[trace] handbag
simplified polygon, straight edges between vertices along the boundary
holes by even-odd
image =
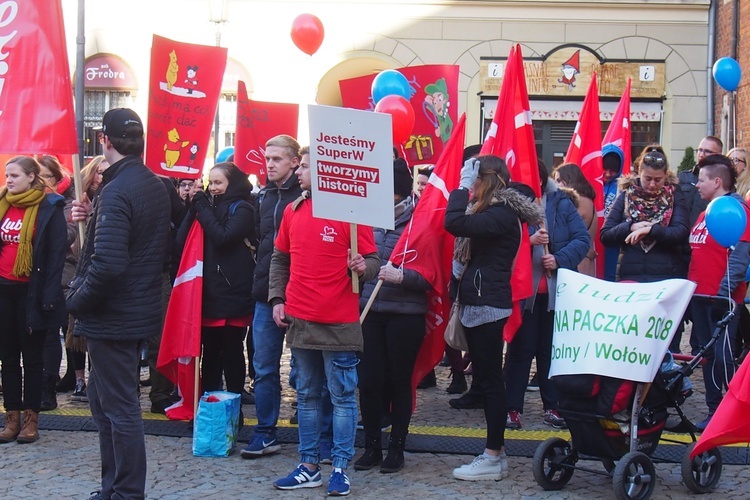
[[[468,346],[465,329],[460,320],[459,305],[458,296],[451,306],[449,318],[444,335],[444,339],[449,346],[460,351],[468,351]]]
[[[226,457],[234,450],[239,430],[240,406],[240,394],[221,391],[206,392],[200,399],[196,416],[194,420],[193,439],[193,455],[204,457]]]

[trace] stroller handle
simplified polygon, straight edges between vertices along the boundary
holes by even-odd
[[[683,372],[687,375],[691,374],[697,366],[703,362],[705,353],[712,348],[720,336],[722,332],[735,316],[738,307],[738,303],[729,297],[725,296],[721,296],[698,294],[694,294],[693,298],[702,299],[711,302],[721,301],[725,303],[727,302],[731,303],[731,309],[728,309],[717,323],[713,333],[708,343],[700,349],[700,351],[694,356],[692,360],[683,366]]]

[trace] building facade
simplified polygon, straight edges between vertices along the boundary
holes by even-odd
[[[674,166],[681,161],[686,146],[695,146],[709,131],[713,110],[709,111],[710,72],[709,68],[710,0],[585,0],[577,1],[533,0],[470,0],[290,1],[230,0],[226,23],[209,22],[209,0],[133,0],[125,4],[111,0],[85,0],[86,120],[89,155],[96,153],[95,130],[105,110],[117,106],[131,106],[144,116],[147,112],[149,62],[152,33],[182,42],[229,47],[229,61],[222,92],[217,150],[233,144],[236,81],[244,80],[252,100],[342,105],[337,81],[393,68],[426,64],[454,64],[460,66],[458,111],[467,113],[467,144],[480,142],[497,97],[498,81],[492,78],[515,42],[522,46],[540,156],[549,164],[557,164],[566,150],[593,70],[598,72],[603,128],[608,124],[628,76],[633,80],[632,114],[634,150],[652,142],[662,142]],[[312,57],[300,52],[289,39],[292,20],[302,12],[317,15],[326,29],[323,44]],[[63,0],[70,61],[75,62],[77,0]],[[565,62],[578,62],[576,82],[569,86],[562,71]],[[300,118],[299,140],[306,142],[305,112]]]

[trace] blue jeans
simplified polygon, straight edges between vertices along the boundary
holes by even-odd
[[[256,373],[254,387],[256,402],[255,406],[258,423],[255,428],[255,435],[275,436],[277,423],[279,417],[281,396],[280,371],[280,363],[285,333],[285,329],[278,327],[273,320],[272,306],[266,303],[256,302],[255,312],[252,326],[253,332],[253,366]]]
[[[327,380],[325,380],[322,389],[320,411],[320,426],[321,430],[320,437],[320,441],[321,449],[332,449],[333,443],[333,406],[327,385]],[[292,355],[290,362],[289,386],[297,392],[298,371],[297,372],[295,359]]]
[[[326,351],[292,348],[297,378],[298,415],[299,423],[299,450],[301,463],[319,464],[319,443],[322,429],[321,412],[324,385],[327,380],[327,385],[333,407],[333,434],[332,467],[346,469],[354,454],[354,445],[358,412],[356,397],[356,390],[358,382],[356,367],[359,361],[354,351]]]

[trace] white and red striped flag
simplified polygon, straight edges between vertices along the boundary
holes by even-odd
[[[541,198],[541,183],[528,94],[526,84],[522,53],[520,45],[515,45],[511,49],[507,62],[493,121],[480,151],[480,155],[494,155],[504,159],[509,169],[512,181],[524,183],[533,190],[537,198]],[[503,335],[506,342],[510,342],[521,325],[522,315],[519,302],[533,294],[531,254],[527,226],[523,224],[520,245],[511,279],[513,303],[513,312],[506,323]]]
[[[626,87],[622,95],[615,113],[602,142],[602,146],[608,144],[612,144],[620,148],[623,152],[623,163],[621,175],[625,176],[630,173],[631,165],[631,138],[630,115],[630,108],[631,78],[628,78]]]
[[[445,350],[444,334],[450,310],[449,284],[454,244],[454,237],[444,229],[445,213],[450,192],[458,187],[465,137],[465,113],[459,120],[438,159],[409,224],[392,251],[390,260],[396,266],[400,266],[417,271],[429,282],[432,288],[428,293],[429,309],[426,319],[426,335],[419,352],[412,375],[412,389],[414,392],[420,380],[438,364]]]
[[[197,220],[194,221],[187,238],[167,310],[157,364],[157,369],[176,385],[181,400],[166,409],[166,416],[173,420],[190,420],[194,418],[195,398],[196,363],[201,351],[201,334],[204,232]]]

